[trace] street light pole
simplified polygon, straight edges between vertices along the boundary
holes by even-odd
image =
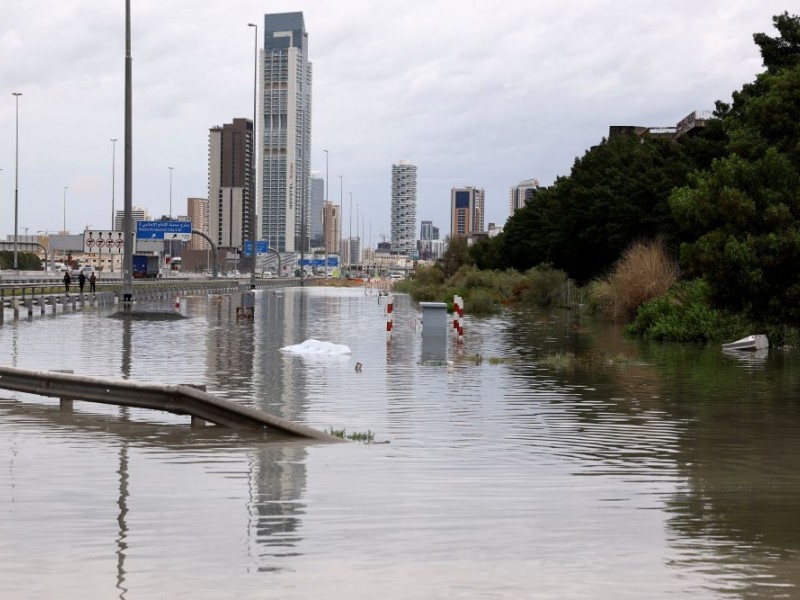
[[[352,241],[352,192],[349,192],[350,199],[349,216],[349,230],[348,253],[348,272],[352,267],[351,263],[352,257],[352,247],[351,249]]]
[[[112,206],[111,221],[110,230],[114,231],[115,225],[115,149],[116,143],[119,139],[113,138],[109,140],[112,142]],[[112,272],[113,270],[113,261],[112,263]]]
[[[327,280],[328,270],[328,246],[329,244],[327,224],[327,207],[329,203],[329,151],[325,148],[326,162],[325,191],[325,202],[323,210],[323,234],[324,256],[324,276]]]
[[[174,167],[168,167],[169,171],[169,220],[172,221],[172,178]],[[166,272],[166,276],[171,272],[172,266],[171,262],[173,257],[173,240],[170,236],[169,243],[170,265]]]
[[[251,182],[249,228],[249,235],[251,243],[251,261],[250,284],[251,291],[257,287],[255,282],[257,263],[256,243],[257,235],[256,221],[257,217],[256,204],[256,179],[257,169],[256,165],[257,155],[257,91],[258,57],[258,26],[254,23],[248,23],[248,27],[254,27],[254,64],[253,87],[253,122],[251,168]]]
[[[339,267],[340,279],[342,276],[343,269],[342,242],[342,231],[343,225],[342,221],[343,201],[343,177],[344,176],[340,175],[340,201],[339,224],[339,230],[338,241]]]
[[[168,167],[169,171],[169,216],[170,222],[172,219],[172,178],[174,167],[170,166]]]
[[[123,230],[124,239],[123,270],[123,302],[129,305],[133,302],[133,265],[134,237],[132,211],[132,65],[131,42],[131,21],[130,0],[126,0],[125,29],[126,46],[125,51],[125,78],[124,163],[124,207]]]
[[[15,139],[15,179],[14,222],[14,238],[13,261],[13,270],[18,271],[18,178],[19,134],[19,122],[18,115],[19,97],[23,93],[13,92],[12,95],[15,96],[16,112]]]
[[[66,185],[63,190],[63,233],[65,234],[67,233],[66,226],[66,193],[68,188]]]
[[[113,138],[109,140],[112,142],[112,208],[110,229],[112,232],[115,228],[115,148],[117,140],[119,139]],[[109,247],[110,268],[111,272],[114,273],[114,255]]]
[[[361,249],[360,247],[361,241],[359,235],[359,213],[360,203],[356,202],[356,237],[359,241],[358,242],[359,254]],[[360,258],[358,254],[356,254],[356,265],[360,264]],[[352,252],[351,255],[352,257]]]

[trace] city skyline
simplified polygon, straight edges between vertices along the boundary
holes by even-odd
[[[417,220],[432,220],[448,236],[450,188],[471,185],[486,189],[486,222],[504,223],[508,214],[508,189],[524,179],[537,178],[545,186],[569,172],[575,158],[606,136],[610,125],[669,125],[695,109],[708,109],[754,78],[762,68],[752,33],[775,34],[770,17],[787,9],[781,2],[711,1],[699,5],[682,0],[655,7],[629,1],[601,5],[579,0],[545,6],[511,0],[497,9],[474,3],[410,0],[399,20],[393,7],[356,1],[337,4],[311,0],[280,6],[284,11],[303,10],[314,69],[311,169],[325,172],[327,149],[330,160],[327,200],[342,205],[344,224],[349,220],[349,193],[372,231],[372,246],[390,237],[391,182],[387,169],[401,156],[419,167]],[[116,139],[116,201],[122,207],[124,10],[100,0],[73,0],[52,11],[44,0],[34,0],[5,7],[0,68],[0,131],[0,235],[13,233],[14,157],[14,96],[19,93],[19,232],[60,231],[63,188],[68,188],[65,225],[72,231],[109,226],[112,198],[112,139]],[[263,45],[264,4],[245,0],[233,6],[209,5],[199,12],[189,0],[177,0],[167,6],[145,0],[132,5],[133,107],[133,203],[157,215],[168,213],[171,174],[175,207],[207,194],[207,133],[210,127],[253,115],[253,22]]]

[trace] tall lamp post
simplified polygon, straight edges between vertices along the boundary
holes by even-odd
[[[329,151],[325,148],[324,152],[326,156],[325,196],[325,202],[323,210],[323,234],[324,256],[324,276],[327,280],[328,272],[328,244],[329,244],[327,224],[327,218],[326,218],[329,201]]]
[[[115,228],[115,149],[117,140],[119,139],[113,138],[109,140],[112,142],[112,201],[111,220],[110,229],[112,232]],[[114,255],[109,247],[110,271],[114,273]]]
[[[339,260],[339,267],[340,279],[343,273],[342,238],[342,233],[343,225],[342,221],[343,199],[343,177],[344,176],[340,175],[340,201],[339,224],[338,248]]]
[[[173,173],[174,167],[168,167],[169,171],[169,220],[172,221],[172,191]],[[172,269],[172,265],[171,262],[173,258],[173,240],[171,236],[169,239],[169,244],[170,264],[169,269],[166,270],[166,275],[168,276]]]
[[[112,202],[111,221],[110,230],[114,231],[115,225],[115,151],[116,143],[119,139],[113,138],[109,140],[112,142]],[[113,261],[112,263],[112,271],[113,269]]]
[[[68,187],[66,185],[63,190],[63,233],[65,234],[67,233],[66,226],[66,195]]]
[[[168,167],[169,171],[169,216],[170,222],[172,219],[172,178],[174,167],[170,166]]]
[[[349,214],[349,234],[348,249],[348,271],[350,271],[352,267],[352,247],[351,249],[352,241],[352,192],[349,192],[350,199]]]
[[[251,259],[250,288],[254,290],[256,286],[255,281],[257,264],[256,243],[257,236],[256,231],[256,176],[257,170],[256,166],[257,154],[256,150],[257,146],[257,85],[258,63],[258,28],[256,23],[248,23],[248,27],[254,27],[254,65],[253,88],[253,122],[252,145],[251,168],[251,191],[250,196],[249,235],[251,243]]]
[[[18,184],[19,128],[18,110],[19,102],[19,98],[23,93],[13,92],[12,95],[15,96],[16,113],[15,124],[15,179],[14,222],[14,238],[13,261],[13,270],[18,271]]]

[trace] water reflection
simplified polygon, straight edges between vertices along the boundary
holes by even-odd
[[[463,344],[446,341],[451,366],[424,364],[416,306],[405,296],[395,296],[395,328],[387,343],[384,306],[361,291],[306,288],[256,294],[256,322],[236,322],[237,295],[188,297],[181,304],[182,320],[166,323],[113,320],[89,311],[0,327],[0,351],[11,357],[17,347],[20,365],[151,381],[206,384],[209,391],[313,426],[371,430],[390,444],[323,446],[217,428],[191,429],[185,417],[77,403],[73,414],[61,413],[55,401],[0,392],[0,562],[19,565],[20,577],[0,579],[2,597],[81,597],[89,586],[101,597],[263,597],[266,589],[273,597],[530,597],[593,597],[758,598],[796,595],[800,548],[798,458],[798,360],[791,354],[773,351],[758,366],[729,358],[716,347],[643,343],[622,337],[618,328],[594,322],[575,312],[525,311],[484,319],[467,316]],[[545,368],[533,360],[557,350],[625,356],[622,363],[566,369]],[[328,361],[281,354],[279,348],[312,338],[349,346],[353,354]]]
[[[708,579],[708,590],[743,598],[794,597],[800,586],[800,521],[796,517],[800,494],[800,408],[794,400],[800,390],[796,357],[787,354],[723,353],[719,347],[646,343],[610,335],[605,324],[593,324],[593,335],[573,337],[574,327],[564,327],[564,347],[580,347],[583,352],[622,352],[630,361],[617,366],[571,370],[567,373],[523,363],[516,374],[530,383],[530,396],[511,399],[509,406],[518,414],[527,414],[538,427],[539,443],[573,459],[578,473],[639,475],[656,482],[660,470],[677,491],[659,495],[668,514],[669,542],[678,554],[667,562],[680,573],[695,572]],[[509,347],[546,351],[553,320],[521,313],[504,330]]]

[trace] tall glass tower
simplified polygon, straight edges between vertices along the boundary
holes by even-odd
[[[263,99],[259,116],[261,122],[259,152],[261,156],[261,190],[260,239],[279,252],[300,251],[303,230],[309,231],[312,66],[308,59],[308,40],[302,12],[266,14],[264,20],[264,47],[260,69]]]

